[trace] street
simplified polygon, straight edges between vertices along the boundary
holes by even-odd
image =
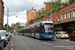
[[[12,35],[11,40],[10,39],[8,46],[7,44],[7,49],[4,48],[4,50],[75,50],[75,41],[70,41],[67,39],[60,39],[48,40],[50,39],[46,40],[41,40],[29,37],[24,36]]]

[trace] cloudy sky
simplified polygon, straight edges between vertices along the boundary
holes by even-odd
[[[26,17],[26,11],[31,9],[33,6],[35,10],[36,8],[37,10],[41,8],[44,2],[44,1],[48,1],[50,0],[3,0],[4,4],[4,9],[5,7],[4,12],[4,24],[8,23],[7,22],[7,8],[9,8],[9,25],[12,25],[10,24],[18,22],[25,23],[26,23],[26,19],[27,15]],[[24,10],[24,11],[23,12],[23,10]],[[17,16],[19,17],[16,17]]]

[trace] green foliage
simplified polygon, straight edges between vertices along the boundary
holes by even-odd
[[[8,24],[8,30],[12,33],[15,27],[16,32],[17,31],[25,26],[20,26],[20,23],[18,22],[14,24],[12,23],[10,27]],[[3,27],[6,29],[7,29],[7,25],[6,23]]]
[[[69,5],[67,2],[62,4],[61,6],[61,2],[57,1],[56,4],[55,2],[52,8],[52,13],[57,11]]]
[[[32,18],[28,23],[32,23],[33,22]]]
[[[7,29],[7,25],[6,23],[3,27],[6,29]],[[11,28],[8,24],[8,30],[12,29]]]
[[[40,17],[42,18],[46,16],[46,14],[41,14]]]
[[[75,2],[75,0],[69,0],[69,4],[71,4]]]
[[[46,12],[46,15],[49,15],[50,13],[51,12]]]
[[[64,7],[68,6],[69,5],[66,1],[66,3],[63,3]]]
[[[61,2],[57,1],[57,3],[56,1],[52,7],[52,12],[54,12],[61,9]]]
[[[36,17],[33,21],[35,21],[39,19],[40,19],[40,17]]]

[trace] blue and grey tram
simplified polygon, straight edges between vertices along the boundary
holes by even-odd
[[[36,38],[41,39],[54,39],[55,37],[54,31],[52,30],[54,30],[54,26],[53,22],[47,21],[42,21],[34,24],[21,29],[20,31],[19,29],[19,33],[24,35]]]

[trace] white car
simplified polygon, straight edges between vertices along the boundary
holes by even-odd
[[[9,31],[9,35],[11,38],[11,33]]]
[[[6,32],[6,35],[9,35],[7,37],[9,42],[10,39],[9,32]]]
[[[0,35],[0,50],[3,50],[4,46],[3,48],[4,44],[4,40],[1,39],[2,35],[3,36],[1,32]]]
[[[4,48],[8,42],[8,35],[6,30],[0,30],[0,34],[1,32],[3,36],[1,36],[1,39],[4,40]]]

